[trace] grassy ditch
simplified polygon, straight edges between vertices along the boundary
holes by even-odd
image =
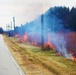
[[[49,50],[51,51],[42,51],[40,47],[38,47],[31,45],[27,43],[22,44],[18,43],[16,38],[8,38],[8,36],[4,36],[4,39],[10,51],[14,57],[18,62],[23,69],[26,73],[28,75],[76,75],[76,70],[75,72],[76,68],[76,61],[73,61],[69,59],[67,59],[61,56],[57,55],[55,51]]]

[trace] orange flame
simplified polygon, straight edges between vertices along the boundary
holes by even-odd
[[[24,35],[19,37],[19,42],[22,43],[26,42],[27,38],[26,32]]]
[[[76,57],[72,56],[72,60],[75,60],[76,62]]]
[[[76,54],[74,53],[72,53],[72,60],[75,60],[76,62]]]
[[[23,37],[23,41],[26,42],[27,38],[27,34],[25,33]]]
[[[19,36],[20,35],[16,34],[15,33],[14,38],[18,38]]]
[[[54,45],[51,43],[50,38],[50,34],[48,32],[48,42],[47,43],[50,47],[50,48],[54,49]]]

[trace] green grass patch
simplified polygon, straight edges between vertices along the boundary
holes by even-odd
[[[76,68],[76,61],[70,60],[72,59],[67,59],[64,57],[57,54],[55,50],[52,50],[48,51],[50,50],[42,51],[40,47],[34,46],[28,43],[26,43],[22,44],[17,42],[17,39],[11,38],[9,39],[16,44],[17,44],[18,48],[19,46],[24,52],[25,50],[25,55],[27,53],[31,58],[28,59],[31,61],[31,62],[41,64],[45,67],[55,75],[76,75],[76,70],[75,72]]]

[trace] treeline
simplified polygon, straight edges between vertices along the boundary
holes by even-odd
[[[57,32],[70,30],[68,31],[76,31],[76,8],[73,7],[72,9],[66,8],[68,7],[64,7],[60,6],[62,7],[57,7],[51,8],[47,11],[45,11],[47,12],[43,14],[43,18],[44,32],[46,33],[50,30],[52,32]],[[40,16],[33,21],[25,24],[26,25],[21,25],[21,27],[16,27],[15,29],[15,33],[22,34],[26,33],[25,32],[29,33],[33,33],[37,32],[40,33],[41,31],[41,16]]]
[[[71,10],[69,8],[66,8],[66,7],[54,7],[54,8],[52,8],[52,11],[51,11],[51,9],[49,11],[52,12],[52,14],[56,15],[58,18],[62,20],[62,22],[61,22],[64,25],[65,29],[69,29],[73,31],[76,31],[76,8],[73,7]],[[53,11],[54,10],[54,11]]]

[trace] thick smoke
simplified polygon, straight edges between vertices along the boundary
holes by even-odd
[[[72,55],[67,51],[66,44],[67,43],[65,39],[65,37],[63,33],[49,33],[51,34],[50,38],[51,36],[51,42],[55,45],[56,49],[60,54],[61,52],[61,55],[65,56],[67,58],[72,58]]]
[[[48,33],[50,37],[50,42],[54,45],[56,50],[57,50],[57,52],[61,53],[61,55],[65,56],[67,58],[71,58],[72,57],[72,53],[71,55],[70,53],[67,49],[67,43],[68,43],[66,39],[65,32],[67,32],[67,29],[65,27],[69,28],[67,27],[69,27],[69,22],[68,24],[69,20],[67,17],[68,12],[69,14],[69,9],[65,7],[61,8],[63,7],[53,7],[55,8],[51,8],[44,14],[43,15],[43,30],[44,44],[47,44],[48,42]],[[25,33],[27,33],[28,39],[27,37],[27,42],[30,41],[28,42],[33,42],[37,44],[35,45],[41,45],[42,41],[41,43],[41,16],[39,16],[39,17],[34,20],[34,21],[27,23],[26,24],[21,26],[22,27],[16,27],[15,29],[15,33],[19,35],[20,36],[24,36]]]

